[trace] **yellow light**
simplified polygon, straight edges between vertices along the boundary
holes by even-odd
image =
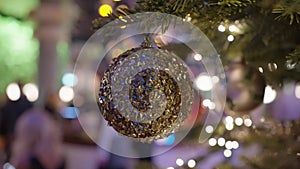
[[[107,4],[104,4],[99,7],[98,12],[101,16],[105,17],[109,16],[110,13],[111,15],[112,11],[112,7],[111,6]]]
[[[119,28],[124,29],[126,28],[126,25],[124,25]]]

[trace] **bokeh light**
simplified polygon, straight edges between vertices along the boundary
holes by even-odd
[[[272,88],[272,87],[268,85],[269,86],[266,86],[264,94],[263,103],[266,104],[272,103],[275,99],[277,94],[277,92],[273,89]]]
[[[217,140],[214,138],[210,138],[208,142],[210,146],[215,146],[217,144]]]
[[[62,86],[59,91],[59,98],[64,102],[70,102],[74,97],[74,92],[72,88],[67,86]]]
[[[213,85],[211,77],[207,75],[199,75],[196,79],[196,87],[201,90],[204,91],[210,91],[213,87]]]
[[[176,160],[176,164],[179,166],[183,166],[184,164],[184,163],[183,159],[179,158],[177,159]]]
[[[77,76],[73,73],[65,73],[62,77],[62,84],[66,86],[73,87],[77,85],[78,81],[78,80]]]
[[[38,88],[35,84],[31,83],[29,83],[25,85],[24,86],[22,89],[22,91],[27,98],[30,102],[35,102],[38,98],[39,95]]]
[[[12,83],[8,85],[6,89],[6,93],[9,99],[13,101],[17,101],[21,96],[21,91],[19,85],[16,83]]]
[[[219,24],[218,29],[220,32],[225,32],[226,28],[224,27],[226,26],[220,25]]]
[[[225,149],[223,153],[224,155],[224,156],[228,158],[232,156],[232,151],[227,149],[226,150]]]
[[[104,17],[108,17],[109,15],[110,14],[111,14],[113,10],[111,6],[107,4],[104,4],[100,6],[98,10],[100,16]]]
[[[192,159],[190,160],[189,160],[187,164],[189,168],[194,168],[196,165],[196,161]]]

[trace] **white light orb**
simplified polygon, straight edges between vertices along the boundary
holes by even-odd
[[[226,140],[222,137],[220,137],[217,142],[220,147],[221,145],[221,147],[225,145]]]
[[[272,87],[268,85],[269,86],[266,86],[264,94],[263,103],[266,104],[272,103],[275,99],[277,94],[276,90],[272,89]]]
[[[199,75],[196,79],[196,87],[201,90],[204,91],[209,91],[213,88],[213,84],[212,79],[210,76],[206,75]]]
[[[74,92],[72,88],[67,86],[62,86],[59,91],[59,98],[64,102],[70,102],[74,97]]]
[[[217,140],[214,138],[210,138],[208,142],[210,146],[215,146],[217,144]]]
[[[39,95],[38,88],[35,84],[31,83],[27,83],[29,84],[24,85],[22,89],[22,91],[27,98],[29,100],[27,101],[34,102],[38,99]]]
[[[12,83],[8,85],[6,89],[6,93],[8,97],[11,101],[18,101],[16,100],[20,99],[21,95],[21,91],[19,85],[16,83]]]
[[[226,150],[225,149],[223,153],[224,155],[224,156],[228,158],[232,156],[232,151],[227,149]]]
[[[184,165],[184,161],[180,158],[176,159],[176,164],[179,166],[183,166]]]
[[[243,119],[239,117],[238,116],[235,120],[235,124],[238,126],[241,126],[243,123]]]
[[[205,131],[210,134],[211,132],[212,134],[214,130],[213,126],[209,125],[205,127]]]
[[[219,24],[218,29],[220,32],[225,32],[226,31],[226,27],[222,25],[220,25]]]
[[[187,164],[189,168],[194,168],[196,165],[196,161],[192,159],[190,160],[189,160]]]
[[[250,127],[252,124],[252,120],[248,118],[244,120],[244,124],[246,127]]]
[[[194,59],[197,61],[201,61],[202,59],[202,55],[197,53],[197,54],[194,55]]]
[[[228,35],[227,38],[228,41],[230,42],[234,41],[234,36],[232,35]]]

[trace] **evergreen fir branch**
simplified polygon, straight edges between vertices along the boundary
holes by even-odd
[[[289,23],[292,24],[295,22],[300,23],[300,1],[296,0],[291,0],[293,1],[280,1],[280,2],[274,9],[273,7],[272,13],[276,14],[280,14],[274,19],[281,20],[286,18],[289,19]]]

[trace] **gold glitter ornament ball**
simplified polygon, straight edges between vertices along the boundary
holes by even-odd
[[[127,51],[113,59],[100,82],[100,88],[99,92],[98,105],[101,112],[108,125],[113,127],[119,134],[144,142],[151,142],[154,140],[164,138],[175,132],[182,125],[190,113],[194,98],[194,91],[192,87],[192,83],[188,69],[185,64],[181,59],[171,52],[153,47],[141,46]]]

